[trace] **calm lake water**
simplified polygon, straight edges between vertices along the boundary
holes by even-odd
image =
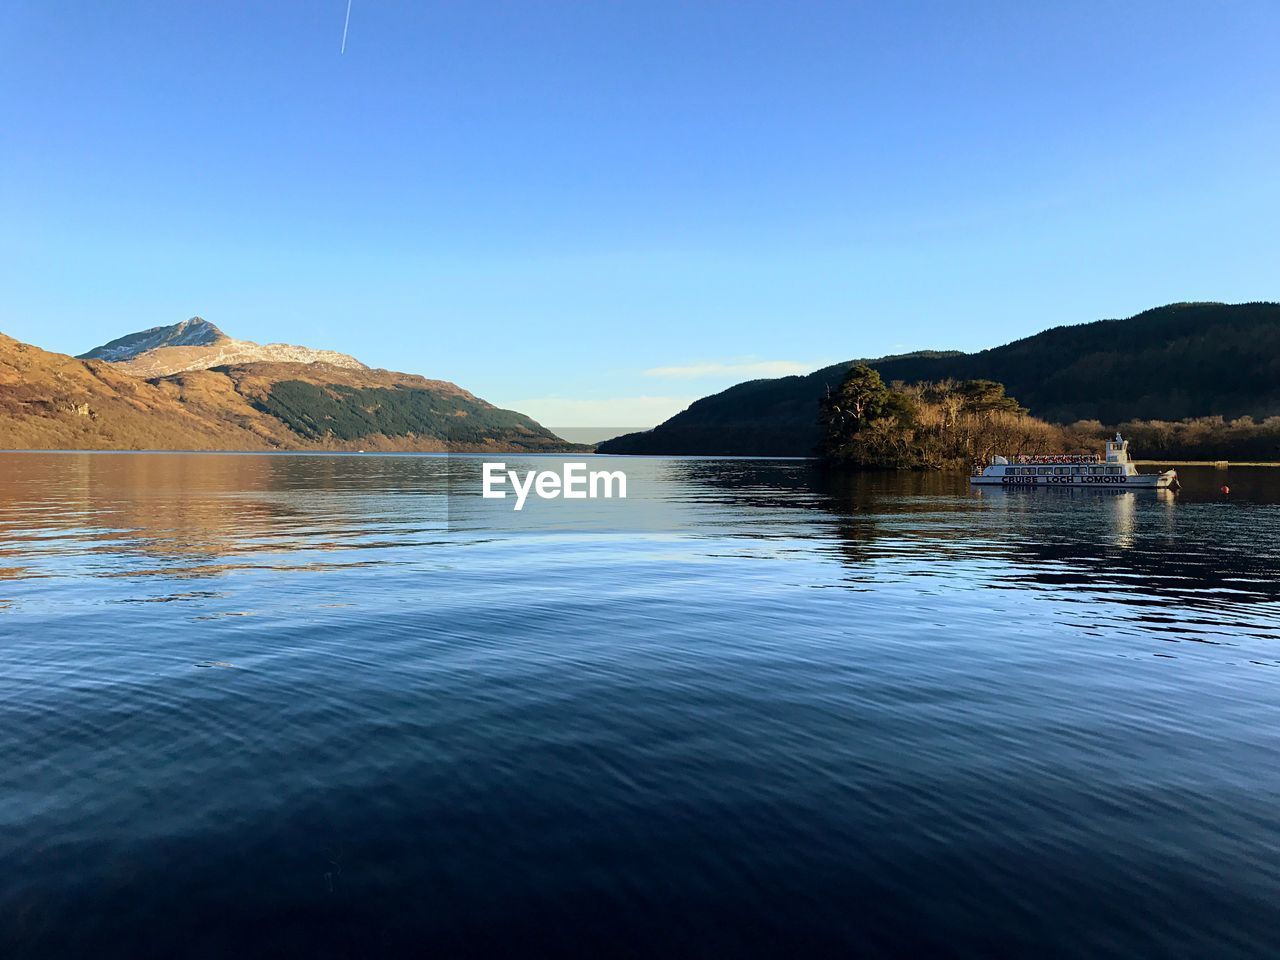
[[[444,457],[0,454],[0,956],[369,957],[382,955],[1280,957],[1280,469],[1184,469],[1180,495],[1084,490],[970,491],[964,476],[823,475],[802,461],[623,460],[635,495],[625,502],[531,503],[521,515],[478,499],[478,461]]]

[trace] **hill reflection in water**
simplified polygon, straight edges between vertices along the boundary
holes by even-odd
[[[0,956],[137,956],[600,955],[1279,956],[1280,918],[1280,472],[1185,470],[1182,494],[1087,491],[972,491],[963,475],[827,473],[804,461],[599,459],[631,478],[627,501],[535,502],[520,513],[478,496],[478,457],[0,454],[0,855]],[[555,468],[556,458],[520,458],[510,466]]]

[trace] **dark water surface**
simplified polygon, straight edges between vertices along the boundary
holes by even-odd
[[[1184,470],[1180,496],[1096,491],[970,492],[963,476],[821,476],[804,462],[626,460],[637,494],[624,505],[587,502],[602,529],[557,529],[552,511],[490,515],[448,483],[446,458],[207,455],[0,455],[0,957],[126,956],[867,956],[1280,957],[1280,469]]]

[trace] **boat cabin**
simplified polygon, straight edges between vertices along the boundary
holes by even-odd
[[[1105,455],[1022,455],[1009,458],[994,455],[989,465],[974,470],[972,482],[983,484],[999,484],[1007,486],[1120,484],[1163,487],[1171,485],[1177,478],[1173,470],[1160,475],[1140,475],[1129,454],[1129,442],[1118,434],[1105,444]]]

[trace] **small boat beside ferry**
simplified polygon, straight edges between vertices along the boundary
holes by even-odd
[[[970,479],[970,484],[1009,486],[1081,486],[1103,488],[1169,489],[1178,487],[1177,471],[1171,470],[1156,474],[1140,474],[1129,456],[1128,443],[1118,432],[1113,440],[1107,441],[1105,455],[1057,455],[1004,457],[994,455],[988,465],[976,468]]]

